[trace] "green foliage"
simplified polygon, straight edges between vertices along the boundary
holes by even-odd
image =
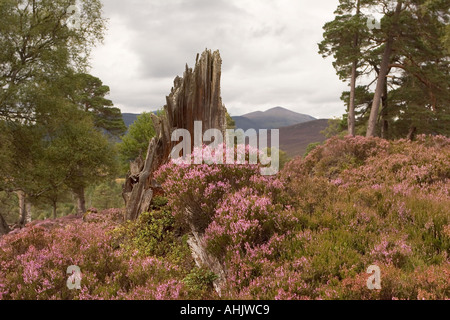
[[[450,25],[449,23],[446,27],[446,32],[444,36],[443,37],[443,42],[446,48],[447,48],[447,51],[450,55]]]
[[[0,213],[6,221],[9,224],[13,224],[18,222],[19,221],[18,216],[19,216],[18,203],[18,199],[16,194],[15,193],[7,192],[0,192]]]
[[[116,166],[115,151],[113,146],[104,135],[94,128],[91,118],[86,116],[85,112],[69,109],[70,117],[73,120],[68,123],[61,118],[61,122],[57,123],[50,139],[50,143],[47,150],[50,157],[50,163],[55,166],[58,166],[63,172],[61,176],[65,177],[64,183],[72,190],[83,189],[91,185],[114,176],[116,172]],[[44,168],[41,173],[47,173]],[[48,162],[43,165],[48,167]]]
[[[130,127],[126,135],[122,139],[122,141],[119,145],[119,149],[121,161],[123,166],[127,167],[130,161],[134,161],[140,154],[144,159],[146,156],[146,152],[148,148],[150,141],[156,134],[151,116],[151,113],[142,113],[137,119]]]
[[[154,210],[158,210],[163,208],[168,205],[169,200],[165,197],[160,196],[156,196],[152,199],[152,203],[151,205]]]
[[[405,138],[412,127],[416,129],[418,134],[449,134],[450,120],[448,115],[450,102],[448,92],[450,88],[448,38],[449,40],[448,13],[450,5],[447,1],[433,0],[403,1],[399,12],[395,13],[395,4],[386,0],[356,1],[341,0],[335,14],[335,19],[324,25],[324,39],[319,45],[319,53],[326,57],[333,56],[333,64],[340,79],[347,81],[351,80],[352,63],[357,62],[357,77],[364,83],[355,89],[355,98],[357,135],[366,134],[366,129],[374,98],[382,97],[382,110],[371,117],[371,123],[376,128],[375,133],[385,138]],[[378,88],[376,94],[372,91],[377,80],[381,71],[383,56],[388,43],[392,44],[392,50],[388,50],[384,59],[389,66],[385,85]],[[380,29],[369,30],[367,24],[368,15],[374,11],[383,12]],[[341,99],[350,106],[350,92],[344,92]],[[360,3],[360,13],[356,11],[357,3]]]
[[[122,184],[116,181],[112,180],[110,181],[106,181],[94,186],[92,186],[87,190],[86,194],[86,198],[87,206],[91,208],[95,208],[99,210],[104,210],[114,208],[119,208],[123,207],[124,203],[122,196]]]
[[[201,296],[206,296],[212,292],[213,288],[213,282],[217,280],[219,277],[212,272],[203,268],[199,268],[195,267],[191,271],[183,280],[183,282],[186,286],[190,292],[190,294],[193,298]]]
[[[0,14],[2,18],[0,22],[0,45],[1,49],[0,57],[0,117],[10,120],[34,119],[35,106],[31,103],[34,99],[27,98],[25,93],[41,82],[52,82],[74,69],[78,72],[86,70],[90,51],[93,45],[102,40],[105,27],[105,20],[101,17],[102,3],[98,0],[81,0],[81,7],[80,18],[81,28],[70,28],[65,21],[73,14],[66,9],[76,1],[58,0],[54,1],[46,0],[25,0],[19,2],[15,0],[2,0],[0,4]]]
[[[103,130],[113,137],[118,138],[122,136],[127,130],[123,120],[121,112],[119,108],[114,108],[111,100],[104,98],[108,95],[110,90],[108,86],[104,85],[101,80],[91,75],[83,73],[78,73],[80,74],[69,75],[60,81],[67,87],[66,89],[69,93],[72,102],[77,105],[80,109],[93,116],[95,127]]]
[[[310,153],[319,146],[322,144],[319,142],[315,142],[317,143],[311,143],[307,146],[306,151],[304,155],[304,157],[308,156],[309,154]]]
[[[325,24],[323,28],[325,33],[323,34],[324,40],[319,45],[319,53],[324,57],[332,56],[335,60],[333,64],[341,80],[347,80],[350,76],[351,66],[355,60],[358,61],[362,59],[363,48],[369,44],[367,40],[368,35],[367,20],[362,14],[358,15],[354,14],[357,1],[353,1],[341,0],[335,14],[336,15],[334,20]],[[355,46],[355,36],[358,35],[359,41]]]
[[[177,229],[175,224],[175,220],[172,214],[166,207],[157,211],[142,214],[136,222],[128,222],[122,227],[116,230],[116,238],[120,239],[121,247],[130,252],[136,251],[143,256],[154,256],[163,257],[174,263],[180,264],[187,268],[189,271],[193,263],[187,243],[185,239],[180,239],[176,237]]]
[[[227,129],[235,129],[236,125],[235,121],[232,118],[227,111],[226,113]]]
[[[0,145],[0,150],[7,146],[9,152],[2,153],[6,172],[0,176],[0,190],[14,191],[21,190],[25,192],[29,200],[40,206],[44,200],[56,207],[59,201],[67,201],[69,191],[74,190],[78,192],[111,176],[116,170],[115,149],[98,129],[109,131],[114,136],[125,132],[119,109],[111,108],[112,102],[104,98],[110,90],[100,80],[85,73],[91,48],[103,38],[105,20],[101,16],[102,2],[81,0],[80,28],[72,28],[66,23],[72,14],[67,8],[76,1],[26,0],[22,1],[6,0],[0,2],[0,11],[2,18],[0,22],[0,89],[0,120],[5,143]]]
[[[336,136],[345,136],[347,133],[347,122],[345,118],[342,119],[330,119],[328,122],[328,127],[322,132],[321,133],[326,136],[324,137],[330,138]]]

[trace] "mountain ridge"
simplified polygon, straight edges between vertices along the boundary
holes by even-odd
[[[265,112],[259,111],[252,112],[241,116],[236,116],[232,117],[236,124],[236,129],[242,129],[245,131],[249,129],[253,129],[257,130],[262,129],[277,129],[297,124],[304,123],[311,121],[317,120],[317,119],[309,115],[298,113],[282,107],[277,107],[273,108],[266,111]]]
[[[321,132],[328,127],[328,119],[316,119],[308,115],[297,113],[281,107],[275,107],[264,112],[260,111],[252,112],[242,116],[236,116],[232,117],[236,124],[236,129],[242,129],[246,131],[249,129],[261,130],[262,129],[280,129],[280,149],[286,152],[289,157],[293,158],[297,156],[301,156],[305,153],[307,146],[311,143],[326,141],[326,138]],[[128,128],[137,118],[140,114],[126,113],[122,113],[124,121]],[[291,125],[277,126],[281,123],[295,123]],[[288,118],[292,118],[288,121],[284,122],[278,119]]]

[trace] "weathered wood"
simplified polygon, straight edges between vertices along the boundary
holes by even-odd
[[[222,102],[220,89],[221,67],[222,61],[218,51],[214,52],[207,50],[199,57],[198,55],[194,71],[187,66],[182,78],[176,77],[170,94],[166,98],[165,114],[158,116],[152,115],[156,136],[150,143],[145,160],[139,158],[132,163],[123,190],[123,196],[126,203],[126,219],[131,220],[137,219],[139,215],[149,210],[153,195],[159,191],[155,184],[153,174],[160,166],[168,162],[172,150],[178,142],[171,142],[171,135],[175,129],[185,129],[190,132],[192,140],[191,146],[194,147],[194,121],[202,121],[204,131],[211,129],[218,129],[224,133],[226,129],[226,109]],[[203,237],[205,226],[200,225],[197,218],[200,211],[191,209],[187,214],[190,231],[188,243],[191,249],[192,255],[197,265],[208,268],[220,277],[214,283],[217,292],[220,293],[225,281],[225,271],[220,262],[207,251],[206,244]]]
[[[149,194],[147,191],[151,188],[151,184],[149,182],[152,171],[154,167],[153,164],[156,158],[157,152],[156,154],[158,144],[156,138],[153,138],[150,143],[147,154],[144,167],[142,171],[140,172],[138,177],[130,177],[130,181],[137,181],[134,185],[131,182],[132,188],[131,192],[128,191],[125,195],[125,189],[124,192],[124,197],[128,198],[128,201],[126,209],[126,220],[133,220],[137,219],[139,215],[143,213],[149,209],[151,201],[143,201],[147,194],[147,198]],[[145,205],[148,203],[147,208]]]
[[[202,121],[204,131],[211,129],[218,129],[225,133],[226,127],[226,109],[222,101],[220,87],[221,69],[222,61],[218,51],[212,53],[210,50],[206,50],[197,60],[194,70],[186,66],[183,77],[176,77],[170,93],[166,98],[165,114],[160,116],[152,115],[156,136],[151,142],[144,162],[140,157],[132,163],[123,190],[123,195],[126,205],[126,218],[130,220],[136,219],[141,214],[149,210],[151,203],[149,190],[153,188],[153,173],[162,165],[168,162],[172,150],[178,142],[171,142],[172,132],[177,129],[186,129],[191,133],[192,141],[194,147],[194,121]]]

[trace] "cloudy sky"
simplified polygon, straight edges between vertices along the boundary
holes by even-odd
[[[222,87],[223,100],[231,115],[239,115],[258,110],[264,111],[276,106],[282,106],[297,112],[308,114],[318,118],[327,118],[344,114],[344,107],[339,98],[342,91],[348,87],[337,78],[330,59],[324,60],[318,53],[317,43],[321,41],[324,23],[332,19],[339,0],[126,0],[103,0],[105,17],[109,19],[105,43],[94,50],[91,74],[101,78],[111,89],[110,99],[124,112],[138,113],[155,110],[162,107],[177,75],[182,76],[186,62],[190,66],[194,66],[196,55],[206,48],[220,51],[223,60]]]

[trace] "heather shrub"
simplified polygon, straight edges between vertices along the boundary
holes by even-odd
[[[159,169],[156,176],[166,195],[154,199],[151,212],[143,214],[136,222],[119,223],[117,210],[88,215],[85,219],[68,218],[36,223],[18,233],[14,233],[0,239],[0,299],[219,299],[212,286],[218,276],[205,268],[196,268],[186,239],[193,223],[200,227],[197,231],[206,242],[208,252],[221,262],[226,276],[221,299],[450,299],[450,192],[450,138],[419,136],[416,142],[346,137],[332,139],[312,150],[307,157],[294,159],[275,177],[261,177],[258,165],[239,164],[223,165],[210,164],[188,165],[171,162]],[[69,291],[66,287],[68,265],[79,265],[83,274],[81,291]],[[381,270],[381,290],[368,290],[366,268],[376,264]]]
[[[206,230],[205,237],[210,251],[223,260],[225,260],[227,254],[236,249],[246,251],[246,245],[260,245],[268,242],[272,236],[277,233],[284,232],[293,227],[296,222],[295,218],[283,211],[281,205],[274,205],[269,197],[260,196],[253,190],[248,188],[244,188],[239,191],[226,197],[219,205],[212,222]]]
[[[330,299],[441,299],[450,297],[448,280],[444,280],[449,271],[449,238],[446,232],[450,217],[448,209],[450,205],[449,189],[450,151],[448,138],[419,136],[418,141],[413,143],[404,140],[389,142],[377,139],[354,138],[350,137],[330,139],[325,145],[317,148],[305,159],[297,159],[288,164],[281,174],[286,185],[285,196],[296,209],[302,232],[308,231],[309,241],[301,244],[292,243],[301,256],[312,257],[312,269],[308,273],[307,283],[314,282],[313,287],[317,289],[308,297]],[[380,266],[386,273],[382,291],[371,291],[367,289],[365,268],[374,264]],[[416,281],[417,275],[426,273],[440,285],[432,291],[422,276],[420,281]]]
[[[224,196],[245,188],[251,188],[259,194],[267,194],[271,197],[276,197],[281,186],[279,181],[272,177],[264,177],[260,175],[260,165],[240,164],[236,161],[232,164],[205,164],[216,159],[214,155],[214,151],[205,146],[202,150],[196,149],[192,155],[191,160],[195,159],[197,153],[202,153],[206,156],[204,164],[195,165],[172,161],[161,167],[155,175],[158,182],[162,185],[175,216],[181,225],[188,225],[192,220],[200,231],[204,231],[211,222],[216,210]],[[238,159],[248,159],[249,152],[258,152],[247,147],[245,150],[237,149],[245,152],[245,154],[238,154]]]
[[[25,229],[18,233],[0,238],[0,299],[165,299],[176,299],[186,297],[187,293],[182,280],[187,272],[162,256],[146,256],[134,248],[127,250],[119,245],[114,231],[120,224],[108,219],[108,211],[98,215],[104,217],[103,223],[96,219],[85,221],[77,218],[56,220],[51,223],[43,223]],[[69,290],[66,284],[68,277],[65,270],[72,265],[78,265],[82,271],[81,290]]]
[[[333,138],[312,150],[306,158],[298,158],[290,162],[277,178],[260,177],[257,167],[239,165],[224,166],[208,165],[182,167],[170,164],[160,171],[161,182],[171,201],[175,216],[184,215],[187,209],[200,208],[199,212],[204,216],[204,236],[208,244],[208,250],[222,261],[227,273],[225,298],[244,299],[440,299],[449,297],[448,283],[443,280],[449,271],[449,194],[450,146],[448,138],[419,136],[418,141],[413,143],[404,140],[389,142],[381,139],[357,137]],[[384,283],[382,291],[370,291],[367,287],[367,267],[374,264],[382,267]],[[416,281],[418,274],[426,274],[437,287],[433,290],[423,277]]]

